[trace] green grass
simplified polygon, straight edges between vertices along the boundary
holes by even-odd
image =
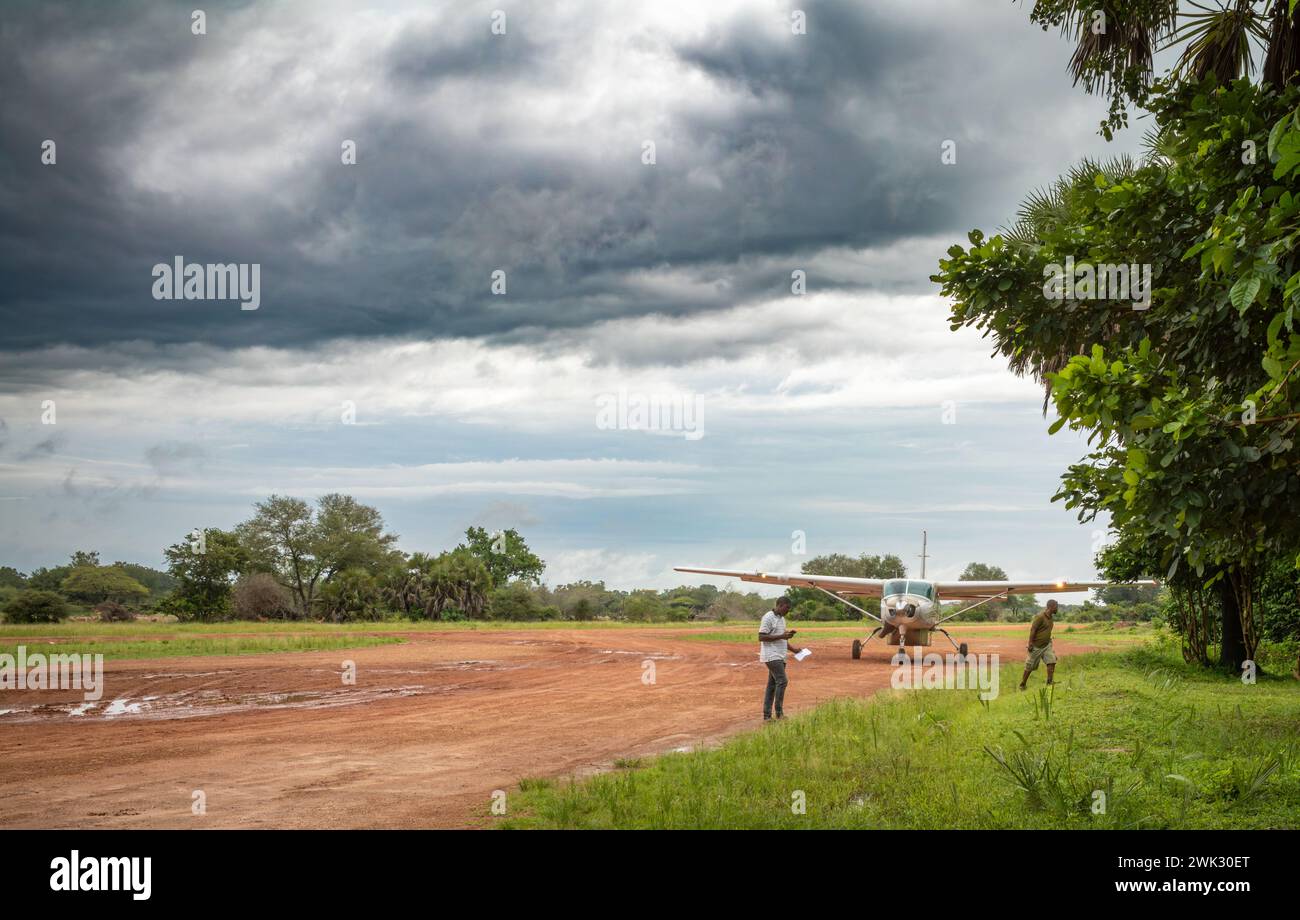
[[[643,765],[586,779],[522,781],[498,827],[525,828],[1300,828],[1300,686],[1290,679],[1263,678],[1255,686],[1184,665],[1175,650],[1153,647],[1070,657],[1061,662],[1056,690],[1046,691],[1040,669],[1028,692],[1018,693],[1019,661],[1002,669],[1000,697],[984,705],[973,691],[919,691],[884,694],[869,702],[840,699],[733,739],[719,748],[657,757]],[[807,806],[803,815],[792,809],[800,792]],[[1098,790],[1105,794],[1105,810],[1094,813]]]
[[[55,624],[0,624],[0,639],[11,637],[126,636],[164,636],[242,634],[279,634],[296,635],[316,633],[328,634],[387,633],[432,633],[452,631],[480,631],[581,629],[586,630],[653,629],[674,630],[700,628],[700,624],[684,623],[641,623],[618,621],[547,621],[525,622],[497,621],[464,621],[458,622],[392,620],[356,622],[339,624],[313,621],[250,622],[246,621],[200,622],[157,622],[137,621],[114,623],[92,622],[66,622]]]
[[[88,639],[51,643],[33,639],[0,644],[0,652],[16,656],[18,645],[25,645],[29,656],[38,652],[48,654],[103,654],[106,659],[143,659],[190,656],[227,655],[345,649],[400,643],[402,639],[396,636],[352,635],[249,636],[215,637],[195,636],[165,637],[137,640],[130,638]]]

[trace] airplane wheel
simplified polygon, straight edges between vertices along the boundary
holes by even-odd
[[[862,642],[856,638],[852,644],[852,648],[851,655],[854,660],[859,660],[861,657]]]
[[[964,660],[968,655],[968,643],[961,643],[959,647],[959,654]]]

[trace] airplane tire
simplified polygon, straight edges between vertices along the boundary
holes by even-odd
[[[959,647],[959,654],[964,660],[968,655],[968,643],[961,643]]]
[[[860,640],[854,639],[852,645],[851,655],[854,660],[859,660],[861,657],[862,644]]]

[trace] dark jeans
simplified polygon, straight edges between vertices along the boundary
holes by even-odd
[[[783,716],[783,700],[788,681],[786,674],[786,662],[782,660],[773,660],[765,663],[769,671],[769,675],[764,696],[763,711],[764,717],[771,717],[775,703],[775,712],[778,717]]]

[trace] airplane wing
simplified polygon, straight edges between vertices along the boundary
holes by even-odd
[[[677,572],[731,577],[750,582],[798,587],[819,587],[835,593],[858,596],[881,597],[884,581],[896,579],[869,579],[852,577],[809,574],[796,574],[686,567],[674,567]],[[1121,584],[1105,581],[1029,580],[1025,581],[932,581],[941,600],[980,600],[1009,594],[1061,593],[1079,592]],[[1128,583],[1137,586],[1156,586],[1158,582],[1147,580]]]
[[[744,581],[798,587],[819,587],[832,592],[857,596],[880,597],[885,580],[838,576],[795,574],[685,567],[674,567],[677,572],[713,575],[736,578]]]
[[[1136,586],[1154,586],[1159,583],[1149,580],[1124,583],[1093,581],[1052,580],[1047,581],[933,581],[941,600],[977,600],[995,597],[1005,594],[1063,593],[1088,591],[1093,589],[1128,584]]]

